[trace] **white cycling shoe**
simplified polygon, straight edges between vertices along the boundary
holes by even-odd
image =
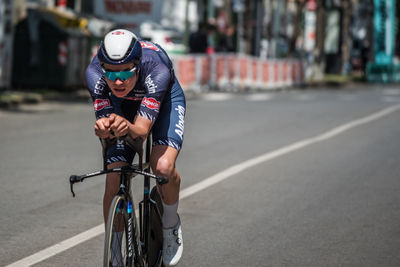
[[[183,244],[181,224],[179,218],[179,220],[176,226],[172,228],[164,229],[163,230],[163,262],[166,267],[171,266],[175,266],[179,261],[182,255],[183,249]]]

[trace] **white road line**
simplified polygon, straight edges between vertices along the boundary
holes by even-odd
[[[303,140],[259,156],[248,160],[233,166],[205,179],[200,182],[180,191],[180,198],[181,200],[201,191],[230,177],[256,165],[260,164],[290,153],[319,142],[325,141],[341,134],[351,129],[371,122],[379,119],[397,111],[400,109],[400,103],[387,108],[360,119],[347,123],[317,136]],[[104,233],[104,225],[102,224],[61,242],[11,264],[5,267],[27,267],[47,259],[99,235]]]
[[[384,95],[392,96],[396,96],[400,95],[400,90],[396,88],[387,88],[389,89],[384,89],[383,92]]]
[[[229,93],[208,93],[203,96],[202,99],[209,101],[224,101],[233,98],[233,94]]]
[[[265,101],[269,100],[273,98],[273,96],[274,95],[265,93],[261,93],[259,94],[251,94],[247,96],[247,100],[250,101]]]
[[[68,249],[80,244],[97,236],[104,232],[104,224],[101,224],[77,235],[70,238],[38,252],[32,255],[6,266],[7,267],[21,267],[30,266],[45,260],[62,252]]]
[[[400,105],[395,105],[363,118],[356,120],[335,128],[323,134],[294,143],[290,145],[262,155],[233,166],[210,177],[205,179],[200,182],[181,191],[180,196],[180,200],[194,194],[207,188],[228,178],[245,170],[261,163],[266,162],[284,155],[295,151],[310,145],[330,139],[340,134],[353,128],[373,121],[388,115],[400,109]]]

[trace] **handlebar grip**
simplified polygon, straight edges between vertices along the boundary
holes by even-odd
[[[79,176],[75,175],[71,175],[69,181],[70,179],[70,184],[73,184],[77,182],[81,182],[82,180],[83,179]]]

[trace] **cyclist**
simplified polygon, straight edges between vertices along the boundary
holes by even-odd
[[[162,186],[163,217],[162,217],[164,242],[163,247],[163,261],[166,266],[175,266],[181,257],[183,248],[181,222],[177,212],[180,186],[180,176],[175,167],[175,162],[182,146],[184,129],[185,103],[185,97],[182,89],[174,73],[172,62],[164,50],[157,44],[147,41],[139,40],[136,35],[126,29],[118,29],[109,32],[101,43],[98,52],[86,70],[86,79],[89,91],[93,100],[96,119],[94,127],[96,135],[101,138],[111,140],[128,134],[133,138],[139,138],[145,139],[151,129],[153,136],[153,146],[150,158],[150,164],[154,174],[169,178],[169,183]],[[133,160],[134,152],[124,139],[120,139],[107,148],[105,161],[108,169],[131,164]],[[117,173],[107,174],[103,205],[104,219],[107,223],[108,210],[113,198],[119,190],[119,177]]]

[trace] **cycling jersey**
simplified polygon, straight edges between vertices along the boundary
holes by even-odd
[[[154,123],[153,128],[153,145],[167,145],[175,148],[179,151],[183,142],[184,120],[186,105],[183,91],[175,76],[172,63],[165,51],[159,45],[146,41],[140,41],[142,48],[142,57],[141,61],[138,65],[138,79],[133,89],[124,98],[119,98],[113,95],[107,84],[97,57],[96,55],[86,70],[86,78],[88,89],[93,100],[94,108],[96,119],[107,117],[112,113],[120,115],[132,122],[135,116],[140,116],[146,118]],[[112,153],[116,159],[115,153]]]

